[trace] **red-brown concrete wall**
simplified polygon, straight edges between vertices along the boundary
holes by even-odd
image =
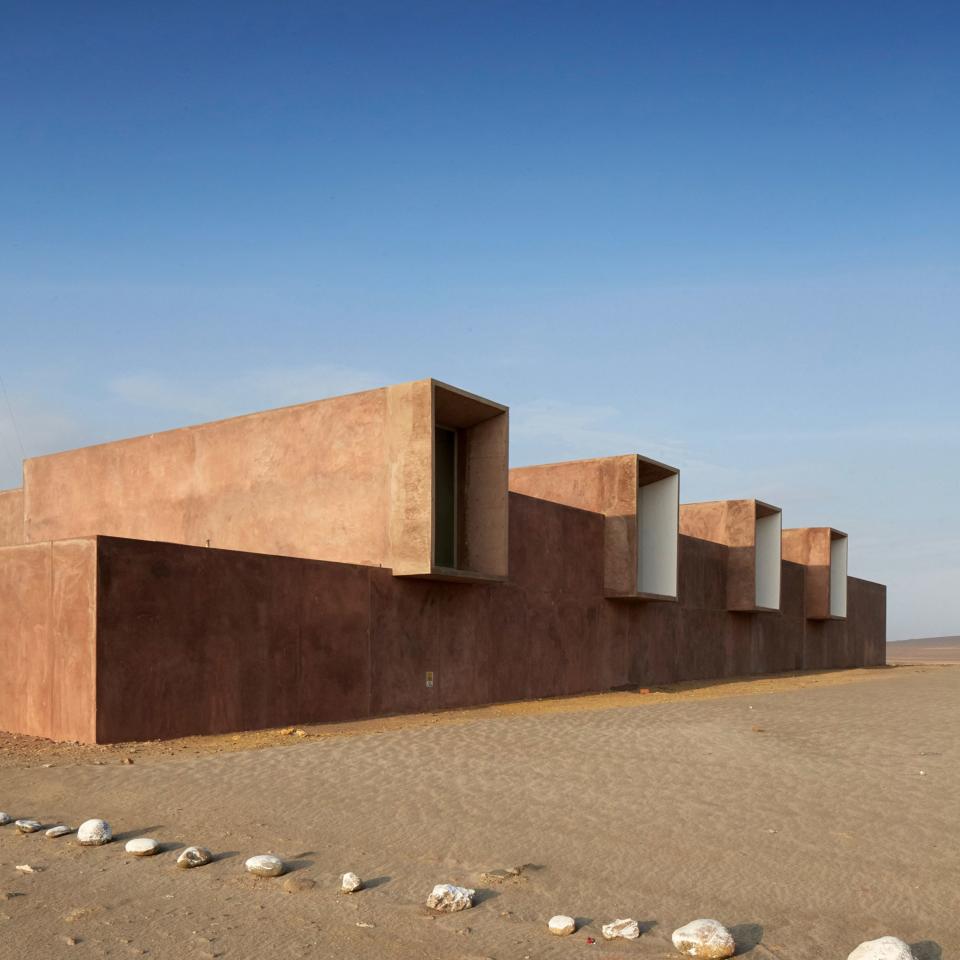
[[[680,593],[678,603],[610,603],[608,615],[626,624],[631,655],[629,682],[644,685],[774,672],[798,669],[802,666],[804,623],[802,604],[803,569],[794,564],[782,564],[782,613],[740,613],[727,611],[727,547],[709,541],[680,536]]]
[[[848,576],[848,614],[847,619],[850,647],[850,659],[855,661],[857,665],[877,666],[886,664],[886,585]]]
[[[100,537],[98,619],[97,738],[107,742],[363,717],[602,690],[629,683],[645,685],[794,669],[852,665],[883,648],[884,590],[877,585],[851,579],[849,620],[809,623],[803,614],[804,570],[799,564],[783,563],[783,613],[727,613],[725,545],[682,536],[679,603],[603,599],[603,516],[513,493],[510,497],[510,583],[462,584],[396,578],[386,569]],[[426,671],[434,673],[434,687],[426,688]]]
[[[96,541],[87,539],[0,548],[0,729],[63,740],[93,741],[95,734],[95,607]]]
[[[626,650],[621,640],[601,630],[602,574],[602,519],[599,515],[511,495],[511,584],[461,584],[393,577],[391,570],[114,538],[99,538],[98,658],[106,665],[97,675],[98,738],[101,742],[161,737],[424,710],[604,689],[626,682]],[[434,671],[435,687],[426,688],[425,672]]]
[[[319,721],[367,716],[369,696],[369,578],[373,568],[143,541],[99,538],[98,623],[97,735],[101,742],[264,727],[316,717]]]
[[[11,490],[0,491],[0,547],[24,544],[23,495],[22,489],[13,489]]]

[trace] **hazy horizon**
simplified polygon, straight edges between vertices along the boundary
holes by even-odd
[[[960,635],[949,635],[951,636],[928,637],[919,637],[907,638],[897,641],[891,641],[889,642],[912,643],[942,642],[947,641],[960,643]]]

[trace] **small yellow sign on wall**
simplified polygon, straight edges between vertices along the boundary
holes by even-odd
[[[426,671],[426,688],[433,688],[434,684],[434,671]]]

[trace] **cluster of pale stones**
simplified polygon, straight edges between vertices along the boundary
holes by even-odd
[[[736,949],[735,940],[729,930],[718,921],[704,918],[695,920],[675,930],[672,935],[673,946],[682,954],[702,960],[720,960],[734,956]],[[916,960],[908,944],[896,937],[886,936],[879,939],[862,943],[849,954],[847,960]],[[602,934],[606,940],[621,939],[635,940],[640,936],[639,923],[632,919],[618,919],[602,926]],[[576,932],[576,923],[573,917],[558,914],[548,921],[549,932],[558,936],[567,936]]]
[[[733,936],[719,921],[708,919],[698,919],[674,931],[672,939],[674,945],[682,954],[706,960],[722,960],[735,955],[736,945]],[[615,920],[600,927],[603,937],[608,940],[620,939],[637,940],[641,934],[639,923],[634,918]],[[562,914],[549,919],[548,928],[551,933],[558,936],[568,936],[576,931],[575,919]]]
[[[83,822],[77,830],[77,841],[84,846],[100,846],[113,842],[112,828],[106,820],[94,818]],[[287,869],[282,860],[272,855],[265,854],[251,857],[244,862],[246,871],[257,877],[277,877],[283,875]],[[191,846],[184,849],[177,858],[176,863],[179,868],[188,869],[205,865],[213,861],[213,855],[205,847]],[[129,839],[125,845],[125,851],[133,856],[146,857],[157,855],[163,850],[158,840],[147,837]],[[0,811],[0,827],[12,823],[22,833],[36,833],[43,827],[38,821],[30,819],[13,820],[8,814]],[[355,873],[349,872],[341,877],[341,892],[352,893],[363,888],[363,882]],[[59,824],[45,831],[45,835],[50,838],[62,837],[73,832],[69,825]]]
[[[682,954],[702,960],[724,960],[734,955],[736,948],[734,937],[720,921],[705,918],[695,920],[675,930],[672,935],[673,946]],[[847,960],[915,960],[910,946],[896,937],[887,936],[862,943],[849,954]],[[455,913],[474,906],[476,890],[447,883],[436,885],[427,898],[426,907],[442,913]],[[77,831],[78,843],[87,846],[99,846],[112,842],[113,834],[109,823],[101,819],[90,819],[81,824]],[[281,876],[286,872],[286,866],[281,859],[268,854],[254,856],[246,860],[244,869],[255,876],[269,878]],[[639,922],[627,917],[602,925],[602,936],[608,940],[620,939],[637,940],[641,934]],[[213,858],[209,850],[192,845],[182,851],[176,862],[180,868],[193,868],[210,863]],[[161,845],[153,838],[142,837],[129,840],[125,846],[126,852],[137,857],[153,856],[161,852]],[[557,914],[548,921],[548,931],[555,936],[569,936],[577,930],[575,918]],[[14,819],[0,811],[0,827],[12,823],[22,834],[37,833],[43,828],[39,821],[31,819]],[[352,871],[341,876],[341,892],[349,894],[363,889],[363,881]],[[46,837],[55,838],[67,835],[72,832],[70,827],[60,824],[45,831]]]
[[[732,957],[737,949],[732,934],[718,921],[711,919],[697,919],[672,932],[672,943],[681,954],[705,960]],[[862,943],[849,954],[847,960],[916,960],[909,945],[896,937],[886,936],[879,939]],[[602,934],[607,939],[637,939],[640,935],[639,924],[633,919],[621,919],[602,926]],[[548,928],[554,935],[565,936],[575,933],[576,925],[574,918],[559,914],[549,920]]]
[[[673,946],[682,954],[703,960],[722,960],[733,956],[736,950],[735,938],[720,922],[712,919],[697,919],[675,930],[672,935]],[[893,936],[887,936],[862,943],[849,954],[847,960],[915,960],[911,948],[903,941]],[[618,919],[602,926],[602,934],[606,940],[621,939],[633,940],[640,937],[639,923],[632,919]],[[549,932],[558,936],[567,936],[576,932],[576,923],[573,917],[558,914],[548,921]]]

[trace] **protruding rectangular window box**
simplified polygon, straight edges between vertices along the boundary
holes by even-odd
[[[783,532],[783,553],[786,560],[803,565],[805,569],[805,585],[804,596],[806,618],[816,620],[845,619],[847,615],[847,565],[848,535],[831,527],[786,528]]]
[[[518,468],[510,470],[510,489],[515,492],[602,514],[604,518],[604,593],[607,598],[675,601],[677,597],[678,555],[679,472],[676,468],[636,454],[574,461]]]
[[[392,461],[391,532],[395,575],[466,581],[503,580],[507,577],[508,489],[508,408],[437,381],[429,380],[408,384],[408,395],[391,397],[391,402],[403,407],[403,415],[392,417]]]
[[[720,543],[728,547],[727,572],[727,609],[733,611],[779,611],[781,600],[781,538],[782,514],[780,508],[754,499],[682,504],[680,508],[680,531],[683,535]]]

